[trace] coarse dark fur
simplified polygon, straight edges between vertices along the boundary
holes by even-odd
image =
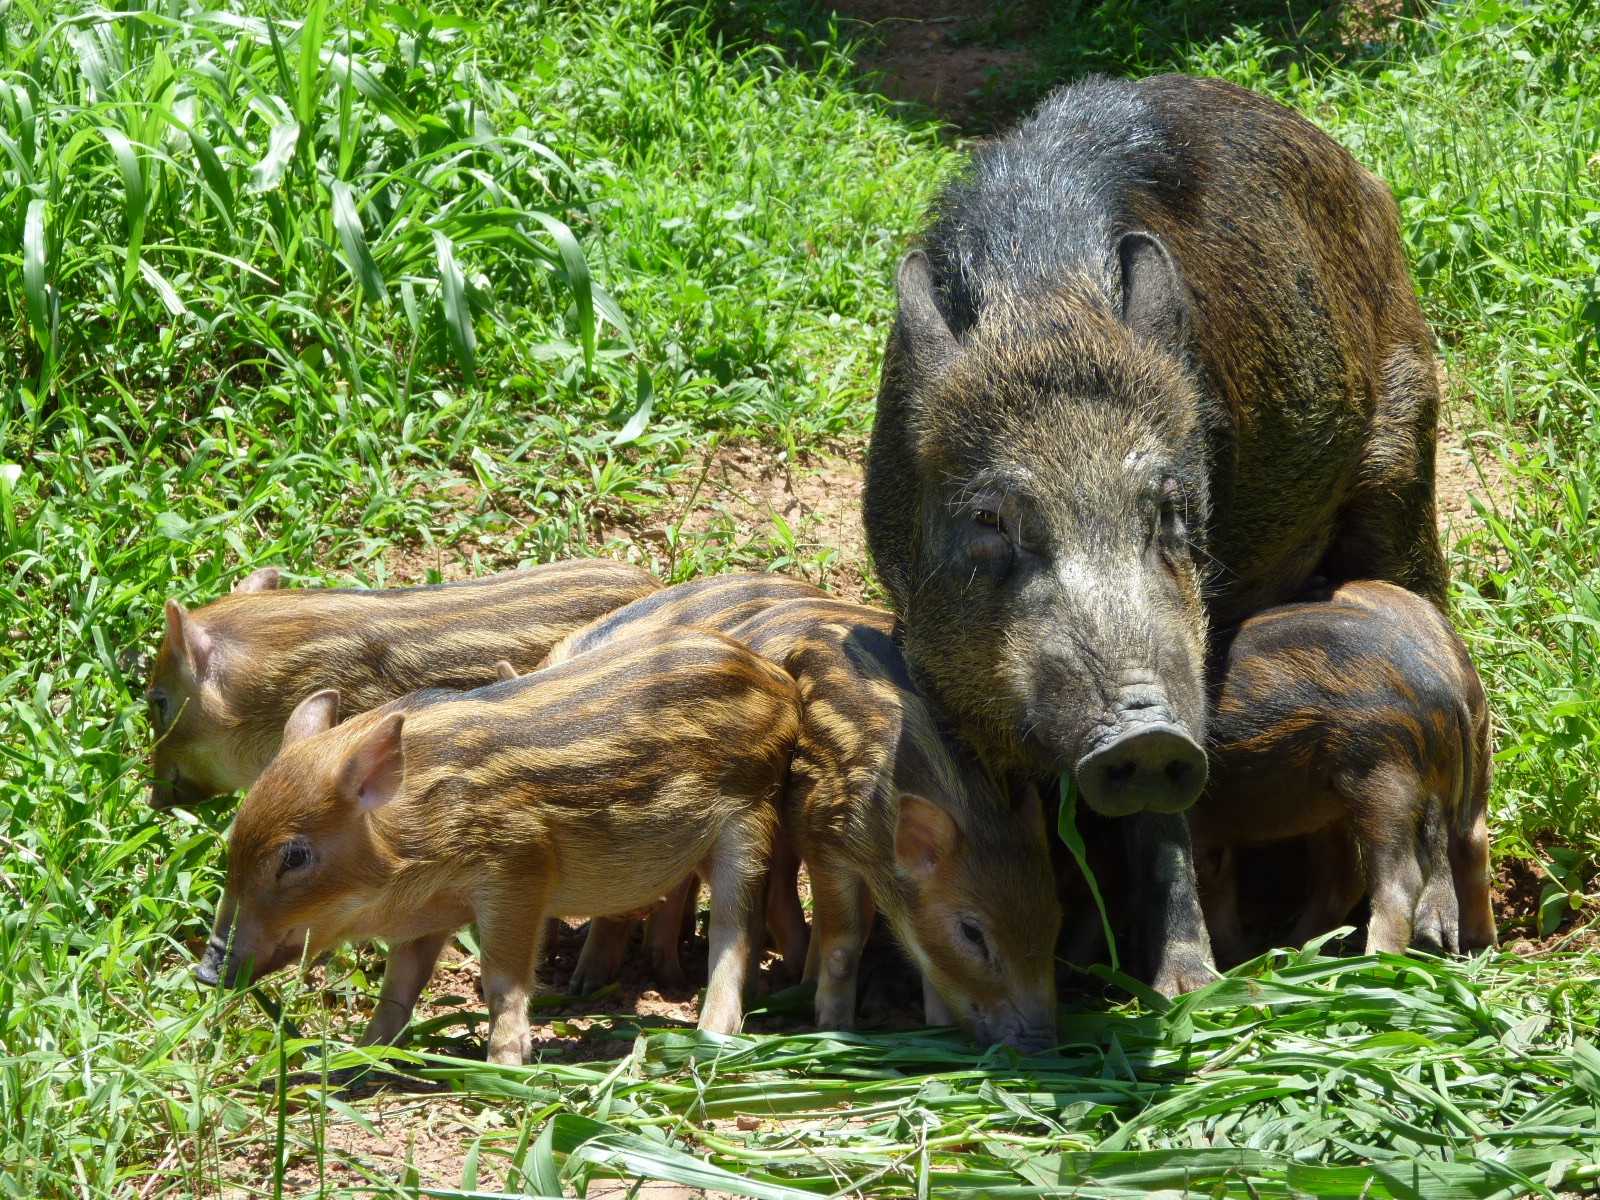
[[[1433,605],[1391,584],[1363,582],[1343,585],[1329,599],[1272,608],[1245,621],[1224,645],[1211,733],[1213,772],[1206,794],[1190,814],[1195,846],[1203,861],[1215,853],[1314,834],[1312,899],[1292,937],[1295,945],[1340,925],[1365,890],[1370,897],[1367,950],[1401,953],[1411,944],[1435,951],[1478,950],[1494,944],[1486,815],[1492,756],[1487,700],[1463,642]],[[1206,882],[1206,911],[1220,954],[1236,960],[1248,955],[1233,907],[1235,884],[1225,868]]]
[[[207,982],[255,978],[345,941],[384,937],[392,947],[381,1000],[364,1040],[383,1043],[398,1037],[443,945],[463,923],[478,922],[492,1061],[521,1063],[529,1050],[526,1004],[535,980],[541,925],[546,917],[594,915],[636,909],[696,870],[712,883],[712,979],[701,1012],[701,1027],[735,1033],[752,932],[760,928],[760,884],[799,727],[798,689],[784,671],[732,640],[703,630],[676,629],[626,640],[549,669],[464,693],[436,689],[417,693],[337,724],[338,693],[321,691],[298,706],[286,726],[283,748],[248,793],[230,833],[227,886],[200,974]]]
[[[325,688],[339,688],[347,713],[362,712],[425,687],[470,688],[495,681],[498,659],[526,671],[538,665],[558,640],[598,617],[660,589],[660,581],[637,567],[601,558],[549,564],[460,583],[383,590],[307,588],[279,590],[277,571],[268,567],[249,576],[232,594],[191,612],[168,600],[165,631],[147,695],[155,744],[150,804],[157,808],[198,803],[218,794],[247,788],[277,751],[288,716],[305,697]]]
[[[1289,109],[1226,82],[1169,75],[1133,82],[1093,79],[1060,91],[1011,134],[983,147],[937,205],[924,247],[901,264],[899,317],[888,341],[867,474],[865,525],[878,572],[906,628],[905,649],[917,681],[987,756],[1036,773],[1075,772],[1107,745],[1155,721],[1170,742],[1199,748],[1207,722],[1203,675],[1208,631],[1292,598],[1311,576],[1388,579],[1443,606],[1446,576],[1434,529],[1433,460],[1438,394],[1430,336],[1411,287],[1389,192],[1334,142]],[[1132,882],[1140,903],[1162,891],[1168,907],[1137,922],[1150,946],[1146,969],[1164,991],[1196,985],[1209,975],[1181,818],[1144,816],[1129,838],[1155,846],[1167,883]],[[1180,808],[1197,797],[1202,779],[1190,771],[1148,810]],[[1087,802],[1109,814],[1121,809],[1080,778]]]

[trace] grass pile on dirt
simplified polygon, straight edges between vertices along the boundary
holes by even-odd
[[[829,552],[783,524],[757,538],[726,525],[678,527],[698,466],[716,438],[757,439],[776,459],[865,432],[893,262],[954,154],[856,85],[834,41],[728,44],[691,9],[476,4],[456,13],[409,5],[95,8],[18,2],[0,13],[0,607],[0,867],[0,1192],[21,1196],[203,1196],[229,1187],[414,1195],[417,1183],[553,1195],[597,1172],[650,1176],[738,1194],[1057,1192],[1509,1196],[1594,1187],[1600,1074],[1592,968],[1585,957],[1447,964],[1305,958],[1252,964],[1194,1000],[1067,1015],[1059,1057],[1025,1062],[975,1053],[952,1034],[702,1036],[564,1007],[553,1032],[570,1046],[523,1073],[424,1056],[410,1068],[454,1085],[460,1123],[439,1134],[426,1101],[407,1110],[393,1155],[376,1156],[378,1103],[328,1094],[320,1078],[372,990],[373,954],[342,954],[310,985],[284,984],[292,1035],[243,1000],[200,992],[186,968],[219,891],[219,835],[231,806],[158,819],[142,806],[142,669],[166,595],[200,603],[265,561],[318,581],[382,582],[399,562],[494,568],[610,545],[674,576],[768,562],[825,574]],[[1600,826],[1600,595],[1600,402],[1594,387],[1600,268],[1600,15],[1580,5],[1454,5],[1410,38],[1338,68],[1289,65],[1260,33],[1191,47],[1188,61],[1294,103],[1395,184],[1452,383],[1453,423],[1491,472],[1480,519],[1451,527],[1458,610],[1495,702],[1502,752],[1495,798],[1502,853],[1548,846],[1547,917],[1582,909]],[[482,1021],[476,1000],[450,1005],[443,975],[421,1049],[448,1050]]]

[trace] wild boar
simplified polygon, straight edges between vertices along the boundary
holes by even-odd
[[[629,640],[544,671],[463,693],[435,689],[413,694],[336,725],[339,694],[326,689],[300,703],[286,725],[281,752],[264,769],[239,810],[229,838],[227,885],[198,975],[205,982],[248,982],[345,941],[385,937],[392,947],[380,997],[363,1044],[397,1041],[443,945],[462,924],[477,921],[493,1063],[522,1063],[531,1048],[526,1006],[535,982],[541,927],[547,915],[581,916],[637,908],[698,870],[711,886],[711,979],[699,1017],[702,1029],[736,1032],[752,929],[760,929],[761,879],[800,719],[796,686],[785,672],[729,638],[686,628]]]
[[[1295,596],[1309,577],[1388,579],[1443,606],[1447,578],[1434,527],[1433,461],[1438,402],[1432,339],[1411,287],[1389,191],[1337,144],[1289,109],[1223,81],[1168,75],[1136,81],[1089,79],[1059,91],[1010,134],[984,145],[936,205],[923,244],[900,263],[898,317],[888,340],[867,468],[864,523],[879,575],[906,628],[904,648],[919,686],[991,760],[1037,774],[1071,774],[1087,806],[1106,815],[1137,815],[1129,829],[1144,971],[1163,992],[1183,991],[1212,977],[1182,812],[1201,795],[1205,774],[1207,632]]]
[[[655,578],[630,564],[594,559],[555,563],[461,583],[397,589],[278,589],[278,570],[265,567],[246,578],[232,594],[191,612],[168,599],[165,632],[146,696],[155,743],[149,804],[156,809],[195,803],[249,787],[278,749],[285,723],[298,703],[319,690],[337,686],[347,712],[364,711],[425,687],[468,688],[494,682],[499,658],[529,670],[568,632],[660,588]]]
[[[1411,592],[1380,582],[1357,582],[1334,589],[1330,599],[1272,608],[1244,621],[1220,651],[1223,661],[1211,725],[1212,773],[1206,794],[1189,815],[1198,855],[1314,834],[1311,853],[1312,897],[1292,936],[1295,946],[1340,924],[1366,891],[1371,901],[1366,950],[1399,953],[1412,945],[1435,951],[1477,950],[1494,945],[1496,932],[1489,891],[1489,846],[1486,813],[1492,758],[1489,714],[1483,689],[1463,642],[1435,607]],[[1233,881],[1225,865],[1203,897],[1221,953],[1243,958],[1246,953],[1232,908]]]

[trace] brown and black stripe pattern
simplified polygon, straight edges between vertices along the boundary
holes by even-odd
[[[1338,925],[1366,889],[1373,903],[1368,947],[1399,952],[1412,943],[1435,949],[1475,949],[1494,944],[1495,930],[1489,904],[1486,808],[1491,762],[1489,715],[1483,688],[1462,641],[1433,604],[1389,583],[1363,582],[1342,585],[1325,601],[1285,605],[1250,618],[1217,651],[1211,784],[1190,818],[1197,848],[1229,848],[1315,834],[1316,895],[1296,935],[1303,939]],[[1237,936],[1236,921],[1212,900],[1223,937]]]
[[[247,787],[276,752],[289,714],[300,701],[323,688],[338,688],[346,713],[363,712],[424,687],[471,688],[494,681],[499,659],[525,671],[537,667],[557,640],[604,614],[660,589],[659,581],[635,566],[595,558],[551,564],[462,583],[386,590],[336,589],[251,590],[238,592],[190,613],[169,602],[167,634],[157,657],[149,695],[155,733],[153,807],[195,803],[216,794]]]

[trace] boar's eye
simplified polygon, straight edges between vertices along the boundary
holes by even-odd
[[[148,705],[158,725],[164,727],[168,718],[169,699],[163,691],[157,689],[151,691],[148,696]]]
[[[279,877],[288,872],[300,869],[307,865],[311,857],[307,846],[302,843],[295,842],[283,847],[280,862]]]
[[[973,511],[973,519],[980,525],[997,529],[1001,524],[1001,517],[997,510],[985,507],[975,507]]]
[[[987,953],[986,942],[982,930],[976,925],[967,921],[959,921],[959,930],[963,937],[970,946],[982,953]]]

